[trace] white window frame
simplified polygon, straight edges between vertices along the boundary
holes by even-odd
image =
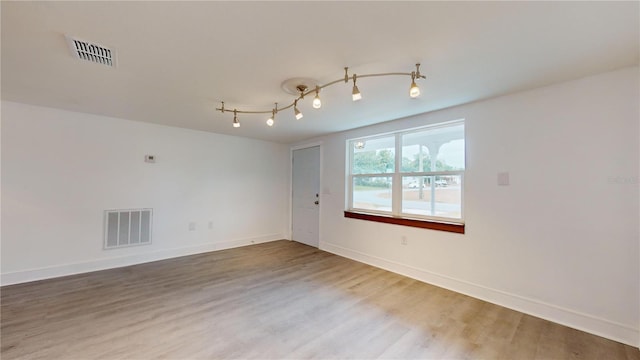
[[[465,119],[451,121],[415,128],[380,134],[376,134],[371,136],[347,139],[346,143],[348,155],[346,190],[347,194],[347,211],[377,215],[390,216],[397,218],[414,219],[445,223],[464,224],[464,176],[465,170],[443,171],[402,172],[402,136],[409,134],[426,130],[465,124]],[[402,213],[403,190],[402,186],[404,177],[426,177],[429,176],[460,176],[461,198],[461,214],[460,218],[452,218],[406,213]],[[390,173],[379,173],[353,174],[354,146],[356,141],[365,141],[389,137],[394,136],[394,172]],[[353,200],[354,180],[359,177],[392,177],[391,199],[392,201],[391,211],[383,211],[368,209],[357,208],[353,206]]]

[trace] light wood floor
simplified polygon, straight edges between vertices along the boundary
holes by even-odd
[[[640,359],[637,349],[407,278],[289,241],[269,243],[98,272],[5,287],[1,288],[1,356],[3,360],[23,358],[66,359],[324,358],[545,359]]]

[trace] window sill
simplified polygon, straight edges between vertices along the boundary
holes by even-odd
[[[465,225],[461,224],[449,223],[415,219],[394,217],[381,215],[377,215],[350,211],[344,211],[344,217],[349,218],[393,224],[414,227],[436,230],[456,233],[465,234]]]

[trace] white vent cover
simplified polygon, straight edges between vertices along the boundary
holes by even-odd
[[[115,67],[115,52],[113,49],[94,43],[66,36],[68,44],[73,55],[80,59],[112,67]]]
[[[152,209],[129,209],[125,210],[105,210],[105,229],[104,248],[107,249],[123,247],[135,245],[151,244],[152,215]]]

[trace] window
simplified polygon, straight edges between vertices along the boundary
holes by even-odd
[[[348,200],[347,211],[395,218],[434,222],[463,224],[463,190],[465,159],[464,121],[460,120],[411,130],[371,137],[349,140],[347,144],[349,150]]]

